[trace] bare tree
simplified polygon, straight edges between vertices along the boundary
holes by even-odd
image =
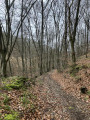
[[[75,19],[74,23],[72,23],[73,21],[71,19],[71,8],[73,4],[74,0],[72,0],[72,4],[71,2],[70,6],[68,6],[68,10],[69,10],[68,14],[69,24],[69,37],[71,45],[72,55],[72,62],[75,63],[76,62],[75,51],[74,45],[75,43],[76,32],[78,24],[78,22],[79,16],[78,18],[80,8],[80,4],[81,0],[78,0],[77,4],[76,13]],[[71,25],[74,24],[73,26]],[[75,13],[74,12],[74,14],[75,14]],[[72,28],[73,28],[73,29],[72,30]]]
[[[2,63],[1,67],[3,76],[6,76],[7,74],[7,64],[9,60],[11,55],[16,42],[18,37],[21,26],[22,26],[22,22],[24,21],[28,14],[31,9],[36,2],[37,0],[32,3],[32,2],[29,3],[27,8],[27,12],[25,12],[25,14],[23,16],[22,21],[21,18],[17,24],[17,26],[14,32],[13,33],[13,28],[12,28],[14,13],[13,15],[14,8],[15,0],[11,1],[9,0],[5,0],[5,6],[6,12],[5,16],[6,20],[5,23],[6,21],[6,30],[4,30],[4,37],[2,38],[5,38],[1,40],[3,41],[3,45],[0,55],[1,53],[1,63]],[[2,27],[4,28],[3,25]]]

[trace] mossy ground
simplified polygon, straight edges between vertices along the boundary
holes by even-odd
[[[34,79],[34,83],[33,85],[33,81],[27,78],[15,76],[13,77],[3,78],[1,79],[0,92],[0,120],[21,120],[27,112],[28,109],[29,111],[29,117],[31,114],[31,117],[33,113],[35,113],[37,106],[35,103],[36,99],[37,99],[36,95],[34,95],[33,91],[32,93],[33,87],[31,87],[35,84],[35,80]],[[28,81],[30,84],[28,87],[26,84]],[[22,112],[24,112],[22,116],[21,115]]]
[[[5,120],[19,120],[19,117],[17,112],[13,111],[12,114],[5,114],[4,119]]]
[[[80,70],[89,68],[89,66],[85,65],[81,65],[75,64],[70,66],[70,71],[69,69],[70,74],[72,77],[76,77],[77,74]]]
[[[0,79],[2,80],[2,88],[1,89],[7,90],[18,89],[22,89],[20,88],[25,87],[25,84],[28,80],[28,78],[21,77],[13,76],[15,77],[4,78]]]

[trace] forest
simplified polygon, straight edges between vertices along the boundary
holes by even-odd
[[[0,120],[90,120],[90,0],[0,0]]]

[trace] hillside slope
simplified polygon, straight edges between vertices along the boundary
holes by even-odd
[[[15,77],[4,78],[0,79],[0,120],[49,120],[90,120],[90,54],[89,57],[85,59],[85,56],[82,56],[79,60],[78,58],[77,65],[75,66],[69,65],[69,67],[61,73],[58,73],[56,69],[39,77],[35,80],[14,76]],[[81,93],[81,92],[80,88],[85,87],[87,88],[87,92],[85,94]],[[25,83],[26,80],[26,85]]]
[[[61,73],[58,73],[57,70],[52,71],[52,72],[47,74],[43,77],[39,78],[37,82],[37,86],[35,89],[37,93],[38,97],[38,103],[40,107],[40,111],[41,119],[50,120],[90,120],[90,54],[86,59],[85,56],[81,57],[77,62],[77,65],[74,67],[70,65],[70,67]],[[86,94],[81,93],[81,90],[80,90],[82,87],[86,87],[88,91],[87,92]]]

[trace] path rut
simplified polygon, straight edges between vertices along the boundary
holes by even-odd
[[[82,101],[83,100],[78,99],[75,97],[71,95],[66,93],[63,89],[61,85],[59,85],[56,81],[52,79],[50,74],[46,75],[41,79],[42,84],[40,84],[39,89],[40,97],[45,105],[45,110],[44,108],[42,115],[43,113],[43,117],[44,116],[48,114],[50,114],[51,118],[51,120],[90,120],[90,109],[88,110],[87,111],[87,107],[90,106],[90,104]],[[46,118],[45,120],[47,120]]]

